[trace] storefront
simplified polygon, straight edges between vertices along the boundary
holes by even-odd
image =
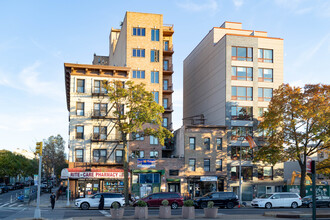
[[[180,193],[181,191],[181,183],[180,185],[181,180],[178,178],[174,179],[166,179],[167,184],[168,192],[176,192]]]
[[[165,173],[165,171],[163,170],[133,170],[132,173],[132,193],[141,198],[151,193],[156,193],[161,191],[161,181],[162,177]]]
[[[189,194],[194,198],[195,197],[199,197],[204,195],[207,193],[217,191],[224,191],[224,177],[212,176],[194,176],[192,177],[187,177],[188,189]]]
[[[62,170],[62,179],[67,179],[68,175],[70,182],[70,189],[72,192],[72,196],[76,198],[89,196],[98,192],[110,192],[123,193],[124,185],[123,181],[124,175],[123,169],[96,168],[92,168],[89,172],[85,169],[79,168],[70,168]]]

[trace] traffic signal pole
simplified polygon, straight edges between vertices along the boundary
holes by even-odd
[[[38,179],[38,183],[37,200],[37,205],[34,214],[34,219],[39,219],[41,218],[40,203],[40,192],[41,178],[41,174],[42,158],[42,142],[37,142],[36,151],[36,153],[39,153],[39,162]]]

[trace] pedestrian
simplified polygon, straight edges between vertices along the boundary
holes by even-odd
[[[99,210],[103,210],[104,208],[104,197],[102,194],[99,202]]]
[[[50,199],[52,210],[54,209],[56,196],[55,196],[54,192],[53,192],[50,197]]]

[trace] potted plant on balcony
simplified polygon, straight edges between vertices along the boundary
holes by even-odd
[[[195,217],[195,212],[194,201],[192,200],[186,200],[188,201],[184,201],[184,205],[182,209],[182,215],[184,219],[194,219]]]
[[[118,202],[114,202],[111,207],[110,210],[111,218],[114,219],[122,219],[124,214],[124,208],[120,208],[120,206]]]
[[[167,200],[162,200],[162,206],[160,206],[159,213],[159,218],[164,219],[171,218],[171,207],[169,205],[169,201]]]
[[[147,203],[144,201],[140,200],[137,202],[137,206],[135,208],[135,215],[134,217],[138,219],[147,219],[148,217],[148,210]]]
[[[218,210],[219,209],[214,207],[214,203],[213,201],[209,201],[207,205],[207,208],[204,208],[204,213],[206,218],[216,218],[217,216]]]

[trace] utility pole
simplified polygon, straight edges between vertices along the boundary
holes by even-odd
[[[40,203],[40,194],[41,176],[42,158],[42,152],[43,142],[37,142],[36,145],[36,154],[40,155],[39,156],[39,164],[38,179],[38,183],[37,200],[37,206],[35,210],[34,217],[34,219],[39,219],[41,218]]]
[[[316,185],[315,181],[316,181],[315,179],[316,173],[315,160],[312,160],[311,163],[312,179],[312,201],[313,205],[312,210],[313,208],[312,213],[312,219],[315,220],[316,220]]]

